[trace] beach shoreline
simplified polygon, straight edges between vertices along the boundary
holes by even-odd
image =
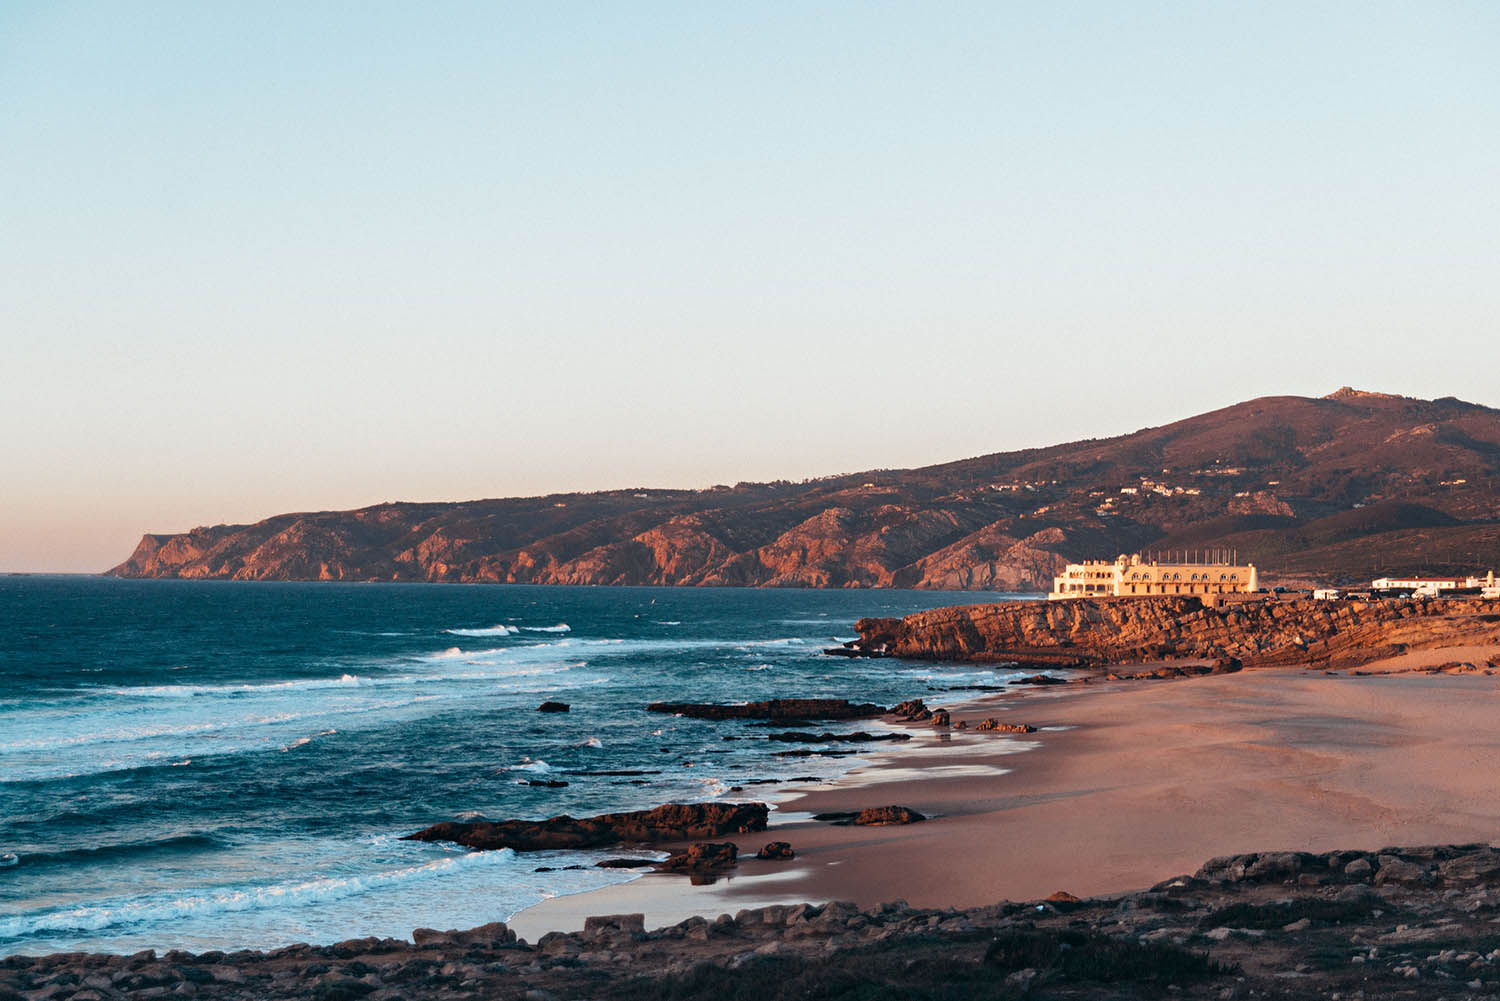
[[[782,789],[766,832],[732,838],[745,861],[713,885],[693,886],[682,876],[651,872],[629,883],[547,900],[518,912],[508,923],[525,937],[580,928],[592,914],[643,913],[648,927],[774,904],[844,900],[863,907],[898,899],[920,907],[967,907],[1043,897],[1057,890],[1093,897],[1131,892],[1218,855],[1265,850],[1323,851],[1405,844],[1490,842],[1500,831],[1500,778],[1478,764],[1500,752],[1500,738],[1488,724],[1500,703],[1500,680],[1492,676],[1430,673],[1410,657],[1389,665],[1371,664],[1357,674],[1276,668],[1169,681],[1106,682],[1096,677],[1064,686],[1020,688],[945,706],[966,731],[905,723],[914,740],[898,750],[877,752],[834,784]],[[811,815],[889,805],[909,806],[931,818],[919,824],[885,827],[834,826]],[[976,733],[972,724],[990,716],[1039,728],[1022,736]],[[789,841],[798,857],[785,863],[749,859],[765,842]]]

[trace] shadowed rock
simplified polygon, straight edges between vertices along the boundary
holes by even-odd
[[[925,815],[904,806],[883,806],[863,809],[859,811],[836,812],[816,814],[813,819],[830,822],[838,826],[847,826],[851,825],[872,826],[903,825],[926,820]]]
[[[511,849],[527,851],[605,847],[623,842],[642,843],[678,841],[760,831],[765,829],[769,810],[764,803],[665,804],[652,810],[601,815],[590,818],[574,818],[564,815],[541,821],[524,820],[451,822],[438,823],[403,839],[430,842],[446,841],[481,850]]]
[[[872,734],[864,731],[842,734],[825,732],[816,734],[795,732],[775,733],[767,735],[767,740],[788,743],[836,743],[900,742],[912,739],[910,734],[898,733]]]
[[[845,699],[773,699],[767,701],[733,704],[671,703],[652,703],[647,706],[648,711],[680,715],[692,718],[719,720],[728,719],[780,720],[834,720],[872,718],[885,714],[886,710],[882,707],[868,703],[854,704]]]
[[[700,842],[688,846],[684,851],[675,853],[665,860],[657,864],[657,871],[693,874],[704,874],[735,866],[737,862],[738,848],[733,842],[716,843],[712,842]]]

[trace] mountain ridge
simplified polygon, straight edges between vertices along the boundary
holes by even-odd
[[[249,525],[200,526],[184,533],[147,533],[129,559],[106,572],[115,576],[282,580],[384,580],[621,585],[879,587],[1040,590],[1065,562],[1145,549],[1235,548],[1270,574],[1351,582],[1378,572],[1467,572],[1500,562],[1500,411],[1450,397],[1424,400],[1343,388],[1325,397],[1266,396],[1129,434],[967,458],[925,467],[873,470],[793,483],[778,481],[697,490],[637,489],[450,502],[394,502],[347,511],[286,513]]]

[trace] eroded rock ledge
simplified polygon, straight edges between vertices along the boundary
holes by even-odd
[[[900,618],[865,618],[855,624],[860,637],[851,648],[907,658],[1032,663],[1050,660],[1080,666],[1099,666],[1177,658],[1213,661],[1221,668],[1308,665],[1348,669],[1413,650],[1453,646],[1500,644],[1500,600],[1404,599],[1365,601],[1269,601],[1207,607],[1198,598],[1156,598],[1013,602],[940,608]]]
[[[650,810],[600,815],[590,818],[574,818],[564,815],[541,821],[524,820],[449,822],[439,823],[407,836],[405,840],[450,842],[478,850],[511,849],[521,851],[598,848],[624,843],[654,843],[706,838],[765,830],[769,811],[765,803],[716,803],[668,804]]]
[[[295,945],[268,951],[109,955],[76,953],[0,959],[0,998],[80,1001],[108,998],[288,999],[453,1000],[470,998],[722,1001],[727,998],[849,997],[1102,999],[1175,997],[1187,999],[1494,998],[1500,990],[1500,954],[1494,927],[1500,915],[1500,853],[1485,844],[1325,852],[1267,852],[1224,857],[1138,893],[1083,900],[1061,888],[1045,900],[957,909],[920,909],[898,900],[862,909],[843,902],[765,907],[648,930],[639,913],[591,917],[579,933],[549,933],[529,944],[500,922],[465,931],[415,930],[412,942],[364,937],[326,946]]]
[[[867,703],[852,703],[844,699],[786,698],[735,704],[679,703],[652,703],[647,706],[647,711],[680,715],[692,718],[716,720],[731,719],[746,719],[770,721],[799,720],[847,720],[872,718],[887,714],[884,707]]]

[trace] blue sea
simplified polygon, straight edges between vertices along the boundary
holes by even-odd
[[[855,619],[1008,596],[952,592],[532,587],[528,586],[135,581],[85,577],[0,577],[0,955],[75,950],[266,948],[368,935],[407,937],[415,926],[466,927],[502,919],[547,897],[635,878],[631,872],[590,867],[607,853],[479,853],[398,839],[439,820],[580,815],[651,807],[665,802],[774,798],[775,784],[737,786],[748,779],[837,776],[859,761],[850,757],[783,757],[787,745],[752,739],[766,730],[646,713],[651,700],[725,702],[781,697],[841,697],[885,703],[1005,680],[1007,673],[975,667],[823,657],[822,648],[852,637]],[[568,714],[539,714],[535,707],[549,698],[571,704]]]

